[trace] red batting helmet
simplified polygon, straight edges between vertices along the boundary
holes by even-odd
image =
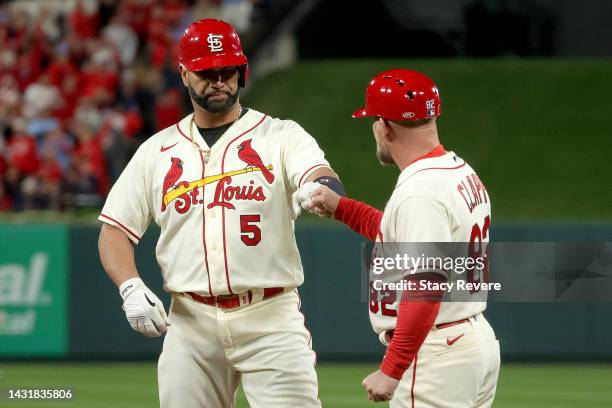
[[[189,71],[200,71],[215,68],[230,66],[237,66],[241,67],[240,85],[243,86],[248,76],[247,58],[243,53],[239,37],[234,28],[226,22],[214,19],[202,19],[192,23],[185,31],[178,44],[178,60],[180,65]]]
[[[353,118],[370,117],[381,117],[388,120],[399,121],[425,119],[439,116],[441,103],[437,86],[429,77],[421,73],[405,69],[394,69],[379,73],[370,82],[366,90],[365,107],[359,109],[352,114]]]

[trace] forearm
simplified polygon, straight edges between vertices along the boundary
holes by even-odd
[[[335,219],[340,221],[359,234],[365,237],[371,241],[375,241],[380,232],[380,224],[383,216],[383,212],[377,209],[359,201],[345,197],[342,197],[339,202],[334,215]]]
[[[436,290],[418,290],[404,292],[400,303],[396,325],[392,339],[380,368],[383,373],[396,379],[401,379],[404,372],[411,364],[434,324],[440,309],[443,292]],[[413,277],[416,282],[423,280],[431,282],[442,282],[446,280],[436,273],[427,272],[419,274],[420,278]]]
[[[108,224],[103,224],[101,230],[98,244],[100,257],[103,268],[107,274],[118,288],[126,280],[139,277],[134,257],[134,248],[128,237],[120,230]]]

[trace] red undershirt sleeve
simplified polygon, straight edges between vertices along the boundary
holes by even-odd
[[[380,368],[383,373],[400,381],[406,369],[410,366],[433,325],[437,317],[441,305],[442,291],[414,290],[416,291],[405,291],[399,306],[396,327]],[[445,282],[445,278],[434,272],[420,273],[416,284],[420,281]]]
[[[372,241],[375,241],[380,231],[380,225],[383,214],[383,212],[364,203],[356,200],[345,197],[341,197],[338,206],[334,215],[336,220],[341,221],[354,231]]]

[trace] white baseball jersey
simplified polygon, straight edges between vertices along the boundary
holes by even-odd
[[[294,221],[297,216],[295,193],[313,171],[329,164],[316,142],[306,131],[293,121],[276,119],[251,109],[226,131],[211,149],[207,146],[193,122],[193,114],[187,116],[174,126],[164,129],[142,144],[111,190],[99,219],[124,231],[134,243],[138,242],[152,220],[162,229],[155,252],[163,275],[165,290],[171,292],[195,292],[202,295],[236,294],[254,288],[279,287],[296,287],[303,283],[303,270],[294,235]]]
[[[473,169],[453,152],[444,152],[440,145],[433,153],[412,163],[401,172],[394,191],[385,208],[380,227],[380,236],[376,240],[385,243],[441,243],[445,242],[466,243],[463,248],[468,249],[468,243],[479,252],[471,256],[483,255],[489,238],[489,228],[491,220],[490,202],[486,189]],[[378,291],[378,299],[370,299],[370,321],[376,333],[395,329],[399,295],[388,291]],[[441,305],[435,324],[448,323],[473,316],[485,310],[487,302],[481,301],[458,302],[454,301],[444,301]],[[468,273],[465,280],[479,282],[483,280],[482,271],[473,271]],[[475,299],[479,300],[486,299],[485,295],[479,290]]]

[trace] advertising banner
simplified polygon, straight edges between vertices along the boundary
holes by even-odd
[[[0,355],[19,356],[35,355],[58,356],[66,353],[67,345],[67,297],[67,251],[68,227],[61,225],[0,225]]]

